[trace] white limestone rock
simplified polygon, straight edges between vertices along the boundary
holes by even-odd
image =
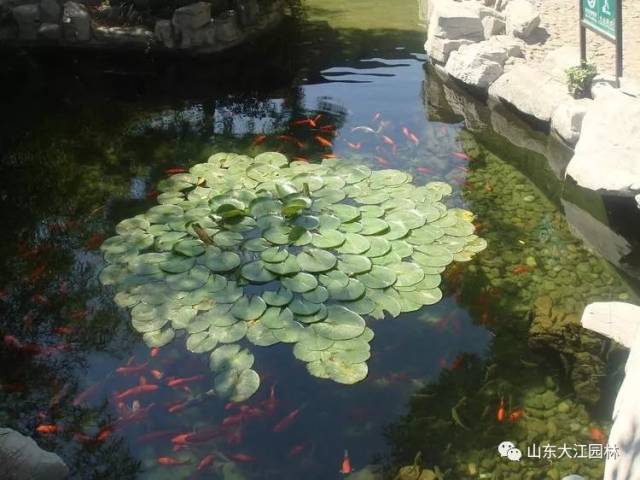
[[[11,429],[5,428],[0,428],[0,478],[15,480],[62,480],[67,478],[70,470],[58,455],[41,449],[34,440]]]
[[[207,2],[198,2],[183,7],[177,8],[174,12],[172,20],[172,24],[177,31],[181,32],[185,30],[195,30],[208,24],[211,20],[211,4]]]
[[[430,17],[427,40],[425,44],[425,49],[431,60],[441,63],[446,63],[451,52],[456,50],[464,44],[480,41],[484,39],[484,32],[479,11],[479,5],[474,2],[456,2],[452,0],[439,0],[433,2]]]
[[[450,76],[471,87],[477,89],[486,90],[503,72],[503,66],[508,56],[505,50],[490,42],[485,41],[479,43],[463,46],[458,51],[452,52],[446,64],[445,69]]]
[[[575,149],[575,154],[568,165],[567,172],[580,186],[593,190],[606,190],[629,196],[640,189],[640,163],[637,158],[640,147],[640,100],[619,92],[615,92],[595,100],[583,119],[581,135]]]
[[[174,48],[175,44],[172,25],[170,20],[157,20],[154,29],[154,35],[157,41],[161,43],[165,47],[170,49]]]
[[[572,46],[564,46],[551,51],[546,55],[541,64],[542,70],[552,77],[554,80],[565,83],[567,82],[567,77],[566,70],[573,67],[580,66],[581,62],[579,48]]]
[[[64,36],[65,40],[76,42],[85,42],[90,40],[91,36],[91,19],[85,5],[70,1],[64,2],[62,21]]]
[[[135,47],[142,48],[151,45],[154,41],[154,33],[143,27],[104,27],[100,26],[95,28],[94,35],[97,41],[116,46],[131,47]]]
[[[563,102],[571,99],[565,85],[554,80],[547,74],[538,69],[537,70],[525,64],[520,64],[513,67],[494,82],[489,89],[490,97],[511,105],[527,116],[532,117],[545,124],[549,123],[554,110]]]
[[[525,39],[528,38],[531,34],[540,24],[540,16],[535,6],[527,0],[510,0],[505,9],[506,23],[506,34]]]
[[[551,121],[552,128],[564,141],[570,145],[575,145],[579,138],[583,119],[593,101],[590,99],[571,99],[560,104],[553,113]]]
[[[506,50],[508,56],[513,57],[524,58],[524,42],[520,39],[519,39],[505,35],[497,35],[492,37],[488,40],[491,42]]]
[[[62,39],[62,29],[60,25],[56,23],[42,23],[38,30],[38,37],[47,40],[52,41],[56,41]]]
[[[481,20],[482,24],[484,33],[484,38],[488,39],[493,36],[498,35],[505,33],[505,22],[497,17],[491,16],[486,16]]]

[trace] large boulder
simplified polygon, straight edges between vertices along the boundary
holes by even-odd
[[[607,190],[625,195],[640,190],[640,162],[637,157],[640,150],[640,100],[618,92],[596,99],[583,119],[581,135],[575,149],[575,154],[567,167],[567,175],[572,177],[580,186],[593,190]]]
[[[480,18],[479,5],[474,2],[456,2],[452,0],[439,0],[432,4],[433,11],[430,15],[427,40],[425,45],[425,49],[432,60],[441,63],[446,63],[450,52],[455,50],[464,44],[480,41],[484,39],[484,29]]]
[[[241,34],[238,23],[238,15],[234,10],[230,10],[220,15],[215,19],[216,34],[216,39],[224,43],[230,43],[235,41],[240,38]]]
[[[552,129],[569,145],[575,145],[579,138],[583,119],[593,101],[590,99],[570,99],[560,104],[555,110],[552,115],[551,124]]]
[[[62,11],[61,7],[57,0],[40,0],[40,18],[41,22],[46,23],[58,23],[60,20],[61,11]]]
[[[25,4],[14,7],[12,11],[13,17],[18,26],[18,31],[20,40],[36,40],[40,21],[40,13],[38,5],[30,4]]]
[[[59,41],[62,37],[62,30],[61,26],[57,23],[42,23],[38,30],[38,37],[48,41]]]
[[[99,26],[94,31],[94,35],[97,41],[110,45],[122,47],[144,48],[150,46],[154,40],[154,35],[151,31],[144,27],[107,27]]]
[[[85,42],[90,40],[91,36],[91,19],[85,5],[70,1],[64,3],[62,20],[64,36],[66,40],[74,42]]]
[[[157,20],[154,29],[154,35],[157,41],[161,43],[165,47],[170,49],[174,48],[175,44],[173,34],[173,30],[172,26],[171,21],[167,20]]]
[[[174,12],[172,20],[172,23],[177,32],[181,32],[185,30],[195,30],[208,24],[211,20],[211,4],[207,2],[198,2],[183,7],[177,8]]]
[[[546,55],[541,64],[541,69],[553,78],[554,80],[565,83],[567,82],[567,77],[566,70],[572,67],[581,66],[581,61],[579,48],[574,46],[564,46],[551,51]]]
[[[524,64],[520,64],[515,66],[493,83],[489,89],[489,96],[512,106],[520,112],[546,126],[550,123],[553,112],[561,103],[572,98],[567,92],[566,85],[552,79],[548,74]]]
[[[510,35],[525,39],[529,37],[534,30],[540,25],[540,16],[535,6],[527,0],[510,0],[505,9],[506,25],[506,32]]]
[[[41,449],[34,440],[11,429],[5,428],[0,428],[0,478],[7,480],[62,480],[68,477],[69,469],[58,455]]]
[[[504,48],[499,47],[495,44],[488,41],[463,46],[459,50],[452,52],[446,64],[445,69],[450,76],[475,89],[486,90],[503,72],[503,66],[508,56]]]
[[[255,24],[258,20],[260,11],[259,6],[257,0],[235,0],[234,4],[234,8],[238,13],[239,17],[239,21],[242,26],[250,26]]]
[[[481,20],[482,24],[484,33],[484,38],[488,39],[493,36],[498,35],[505,33],[505,22],[499,18],[494,16],[486,16]]]
[[[524,58],[524,42],[519,39],[505,35],[497,35],[491,37],[489,41],[500,47],[505,49],[506,52],[509,57],[513,57]]]

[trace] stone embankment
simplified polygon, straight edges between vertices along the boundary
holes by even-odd
[[[0,478],[7,480],[62,480],[68,478],[69,470],[67,466],[58,455],[41,449],[34,440],[14,430],[7,428],[0,428]]]
[[[119,13],[112,7],[102,5],[97,7],[92,4],[73,1],[47,0],[0,0],[0,47],[58,47],[109,50],[131,50],[209,54],[235,47],[277,25],[283,16],[284,5],[282,1],[252,0],[217,0],[193,3],[177,8],[166,18],[153,18],[153,26],[113,26],[122,22]]]
[[[425,48],[431,62],[443,73],[469,91],[494,103],[501,103],[518,112],[535,126],[546,131],[552,131],[571,147],[575,147],[575,153],[566,170],[566,174],[574,179],[581,187],[626,196],[640,191],[640,163],[637,158],[640,145],[640,99],[636,96],[638,92],[625,87],[629,82],[622,82],[622,88],[615,88],[615,79],[599,76],[593,81],[591,98],[575,99],[569,93],[565,69],[580,65],[579,51],[573,47],[563,47],[549,53],[540,65],[526,62],[524,53],[527,47],[546,37],[536,5],[528,0],[427,0],[423,17],[429,26]]]

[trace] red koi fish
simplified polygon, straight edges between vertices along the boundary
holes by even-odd
[[[186,173],[188,170],[182,167],[173,167],[165,170],[165,174],[170,175],[172,175],[180,173]]]
[[[355,143],[347,142],[348,147],[354,150],[360,150],[362,146],[362,143]]]
[[[172,378],[167,380],[167,384],[168,386],[173,388],[178,387],[187,383],[198,381],[200,381],[204,379],[204,375],[194,375],[194,376],[182,378]]]
[[[172,403],[168,405],[167,411],[170,413],[176,413],[181,411],[185,409],[185,408],[189,402],[189,400],[180,400],[182,401],[177,401]]]
[[[318,144],[324,147],[331,147],[333,146],[332,142],[325,138],[319,135],[316,135],[314,138]]]
[[[72,402],[72,405],[78,406],[86,402],[87,400],[95,395],[101,387],[101,383],[96,383],[85,390],[76,396]]]
[[[589,429],[589,433],[590,439],[591,439],[601,444],[606,445],[607,441],[607,437],[606,435],[600,428],[591,426]]]
[[[277,138],[280,140],[285,141],[291,143],[296,146],[300,149],[304,148],[304,144],[295,138],[291,136],[287,135],[279,135]]]
[[[36,431],[41,434],[44,435],[49,435],[54,434],[59,432],[60,430],[58,426],[54,424],[41,424],[36,427]]]
[[[513,423],[517,421],[524,416],[525,413],[523,409],[519,408],[521,409],[516,409],[511,412],[510,411],[509,418],[508,416],[510,422]]]
[[[96,443],[102,443],[107,440],[112,433],[113,433],[114,429],[112,426],[104,426],[98,433],[95,438]]]
[[[389,137],[385,135],[382,135],[383,142],[388,145],[393,146],[395,146],[396,145],[394,140]]]
[[[465,161],[471,161],[472,159],[466,153],[462,152],[453,152],[453,156],[454,156]]]
[[[451,364],[451,370],[456,370],[462,367],[463,366],[465,361],[464,356],[460,355],[457,355]]]
[[[417,168],[416,166],[416,171],[423,174],[433,174],[433,171],[430,169],[426,167],[418,166]]]
[[[506,414],[506,412],[503,397],[502,399],[501,397],[500,402],[498,409],[496,413],[496,418],[498,422],[504,422]]]
[[[329,124],[329,125],[320,126],[318,130],[323,132],[330,133],[334,133],[336,129],[336,126],[334,125]]]
[[[282,419],[273,427],[272,431],[278,433],[282,432],[288,428],[298,417],[303,407],[299,407],[288,414]]]
[[[256,461],[258,460],[254,457],[250,455],[242,453],[236,453],[228,455],[230,458],[238,462],[245,463],[251,463]]]
[[[212,465],[216,457],[215,454],[212,453],[202,458],[197,467],[198,471],[202,470]]]
[[[257,135],[252,143],[254,145],[260,145],[265,142],[265,141],[267,138],[267,136],[263,134],[259,134],[261,135]]]
[[[270,389],[270,393],[269,398],[263,401],[262,403],[265,413],[272,415],[275,411],[278,405],[278,401],[276,397],[275,390],[276,384],[273,384]]]
[[[350,460],[347,449],[346,451],[345,449],[340,471],[338,472],[344,475],[348,475],[352,473],[353,471],[350,461]]]
[[[70,335],[75,332],[75,328],[72,326],[62,326],[54,327],[53,332],[59,335]]]
[[[413,142],[416,146],[420,144],[418,137],[410,130],[406,127],[403,127],[402,130],[404,137]]]
[[[306,157],[300,156],[296,156],[292,158],[294,161],[298,161],[306,163],[309,163],[309,161]]]
[[[156,460],[159,465],[168,466],[179,466],[184,465],[190,463],[190,459],[183,460],[179,460],[172,457],[160,457]]]
[[[385,166],[389,166],[390,164],[390,162],[384,158],[379,156],[374,156],[374,158],[380,165]]]
[[[130,397],[145,393],[149,393],[157,391],[159,388],[159,386],[154,384],[147,384],[145,385],[140,385],[126,390],[115,395],[115,399],[120,401]]]
[[[123,375],[135,375],[139,374],[147,368],[148,362],[138,365],[129,365],[117,368],[116,373]]]
[[[290,459],[297,456],[304,452],[307,446],[306,443],[302,443],[292,447],[289,451],[287,455]]]
[[[307,118],[298,120],[292,122],[292,125],[298,126],[303,125],[307,125],[312,128],[316,128],[316,123],[313,119],[309,118]]]
[[[175,436],[177,432],[173,430],[162,430],[164,431],[151,432],[137,437],[137,443],[147,443],[168,438]]]
[[[376,112],[373,116],[372,118],[372,122],[378,121],[381,117],[381,113],[380,112]]]
[[[326,153],[328,154],[323,154],[322,157],[323,158],[325,159],[338,158],[337,155],[336,155],[332,153]]]
[[[157,380],[158,380],[162,379],[164,375],[161,371],[156,369],[151,369],[150,372],[151,376],[152,376]]]
[[[40,279],[45,272],[47,268],[47,264],[44,264],[37,267],[33,270],[32,271],[29,276],[29,281],[34,282]]]
[[[518,265],[512,269],[512,273],[515,275],[520,275],[526,273],[527,273],[530,271],[528,267],[523,265]]]
[[[152,347],[150,351],[150,356],[152,357],[156,357],[158,354],[160,350],[158,347]]]
[[[312,121],[317,124],[322,117],[322,114],[318,114],[312,118]]]

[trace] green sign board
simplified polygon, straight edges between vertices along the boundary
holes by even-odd
[[[582,19],[585,26],[610,38],[616,41],[616,16],[617,0],[582,0]]]

